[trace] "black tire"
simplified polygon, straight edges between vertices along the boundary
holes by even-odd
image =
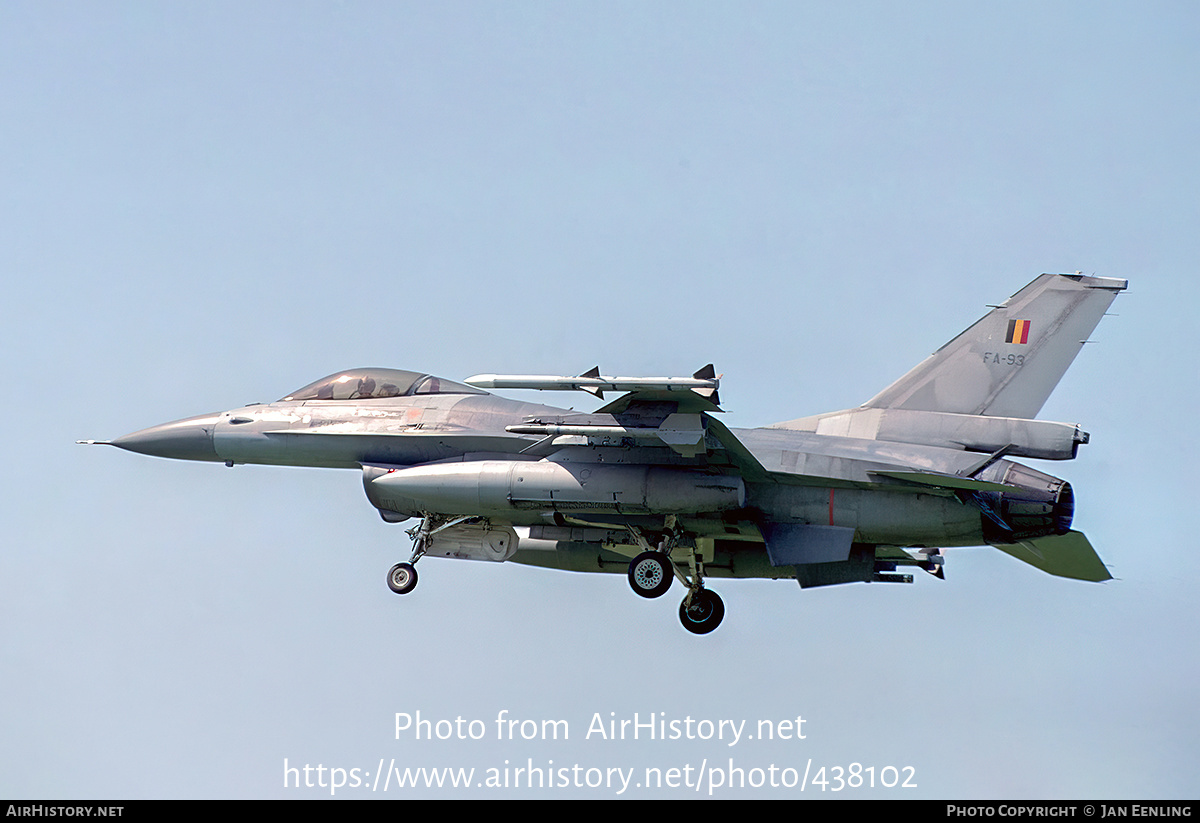
[[[631,561],[628,570],[628,580],[633,591],[644,598],[656,598],[666,593],[671,586],[674,577],[672,568],[666,557],[661,552],[647,551],[640,554]]]
[[[710,633],[718,627],[723,619],[725,610],[722,600],[717,594],[706,589],[701,589],[693,595],[690,608],[686,606],[687,598],[681,603],[679,611],[681,624],[690,632],[700,635]]]
[[[399,563],[392,567],[388,574],[388,586],[395,594],[405,594],[413,590],[417,583],[417,573],[415,567],[409,563]]]

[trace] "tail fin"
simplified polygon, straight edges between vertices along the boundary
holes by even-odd
[[[1031,419],[1035,417],[1117,294],[1127,287],[1127,280],[1062,274],[1042,274],[864,405],[868,408],[899,409]]]

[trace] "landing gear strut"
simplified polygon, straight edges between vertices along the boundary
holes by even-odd
[[[677,569],[671,559],[671,552],[677,545],[679,536],[675,531],[673,522],[668,522],[668,530],[658,548],[652,548],[639,529],[632,526],[627,527],[635,543],[644,550],[631,561],[628,570],[628,580],[635,593],[646,598],[658,598],[670,588],[673,577],[678,576],[688,587],[688,592],[679,608],[680,620],[685,629],[695,634],[708,634],[719,626],[724,616],[724,606],[720,597],[703,586],[703,562],[699,549],[693,545],[688,558],[689,574],[685,575]]]
[[[688,559],[690,575],[689,592],[680,605],[679,613],[681,624],[690,632],[696,634],[708,634],[719,626],[723,619],[725,611],[722,599],[715,593],[705,588],[703,581],[703,560],[697,548],[693,547]]]

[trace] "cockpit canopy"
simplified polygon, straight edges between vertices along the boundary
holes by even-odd
[[[364,368],[339,372],[320,379],[284,397],[281,401],[348,400],[378,399],[418,395],[447,394],[470,394],[479,395],[487,393],[467,385],[426,374],[403,370],[380,368]]]

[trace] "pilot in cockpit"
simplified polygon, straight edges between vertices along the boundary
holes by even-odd
[[[352,394],[350,399],[361,398],[369,398],[373,397],[376,386],[376,381],[368,375],[363,377],[358,380],[357,390]]]

